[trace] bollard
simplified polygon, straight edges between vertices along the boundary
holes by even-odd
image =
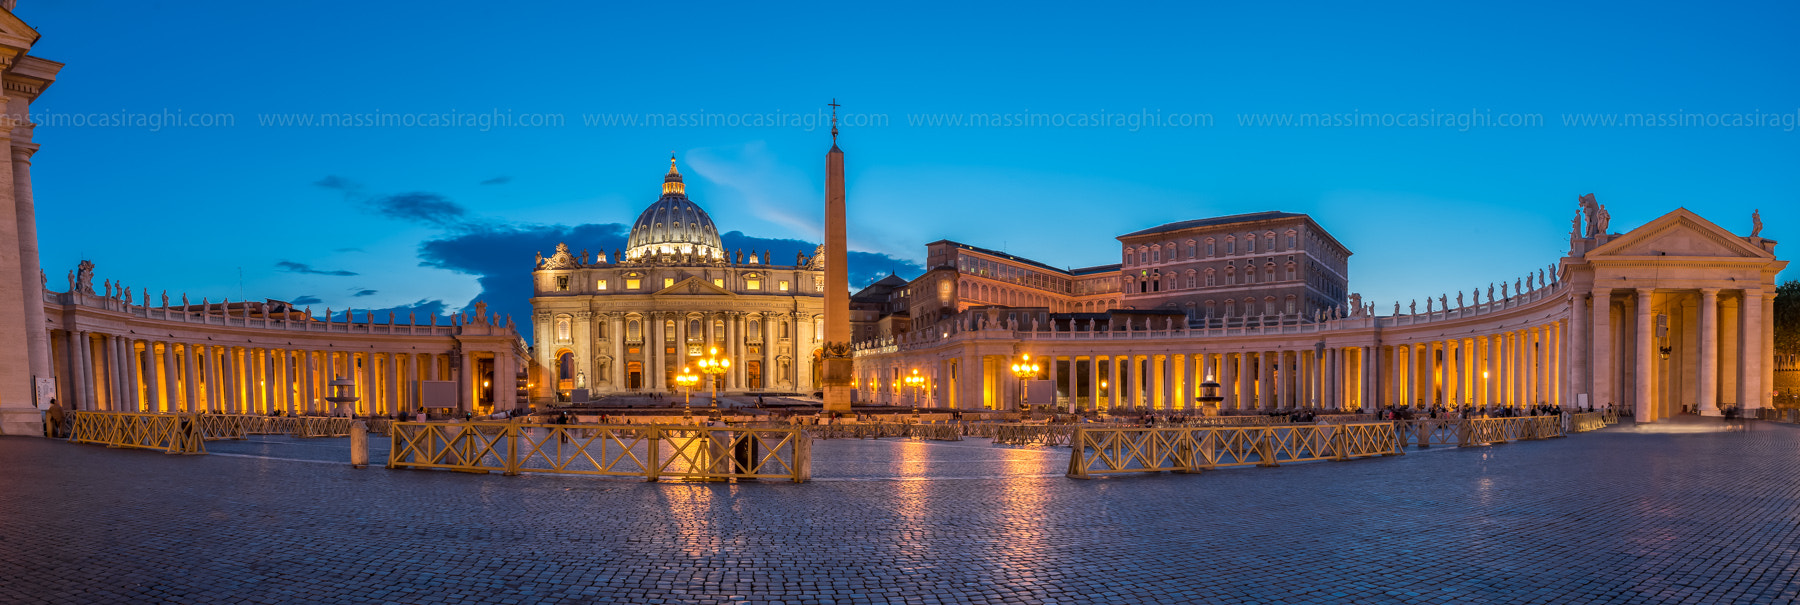
[[[367,467],[369,455],[368,435],[366,423],[360,419],[352,424],[350,432],[351,444],[351,465],[355,468],[359,469]]]

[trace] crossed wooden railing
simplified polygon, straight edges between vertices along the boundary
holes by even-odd
[[[1096,475],[1171,471],[1189,473],[1229,466],[1276,466],[1282,463],[1318,460],[1344,460],[1360,457],[1404,454],[1391,422],[1296,425],[1219,427],[1127,428],[1076,427],[1067,477],[1088,478]]]
[[[1596,412],[1568,414],[1564,416],[1564,433],[1578,433],[1601,429],[1607,426],[1602,413]]]
[[[152,449],[171,454],[205,454],[204,436],[198,414],[182,413],[149,413],[90,411],[74,411],[69,442],[101,444],[110,447]]]
[[[810,436],[817,439],[876,439],[890,437],[909,437],[909,425],[900,423],[878,422],[869,422],[865,423],[841,423],[806,425],[801,428]]]
[[[1452,419],[1420,419],[1392,421],[1401,443],[1425,447],[1436,445],[1472,446],[1526,440],[1531,440],[1565,436],[1564,419],[1560,416],[1546,416]]]
[[[667,478],[692,480],[777,479],[804,482],[810,478],[810,438],[800,428],[733,428],[655,425],[588,425],[497,423],[395,422],[391,424],[388,468],[440,469],[482,473],[498,471],[504,474],[538,473],[638,477],[651,481]]]
[[[1040,424],[1003,423],[991,425],[993,445],[1034,445],[1067,446],[1071,444],[1078,425],[1066,424]]]

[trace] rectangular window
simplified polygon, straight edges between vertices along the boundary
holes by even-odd
[[[608,287],[607,280],[598,280],[597,285],[597,290],[605,291]]]
[[[1216,252],[1215,242],[1208,241],[1206,245],[1206,255],[1209,257],[1215,256]]]
[[[790,287],[789,281],[785,280],[780,280],[778,284],[778,290],[784,292],[789,291]]]
[[[626,279],[626,288],[632,290],[641,289],[641,280],[637,279]]]
[[[761,280],[757,279],[750,279],[746,281],[746,290],[761,290]]]
[[[663,288],[673,287],[672,286],[674,282],[673,278],[663,278]]]
[[[724,288],[724,279],[720,278],[713,279],[713,284],[717,287]]]

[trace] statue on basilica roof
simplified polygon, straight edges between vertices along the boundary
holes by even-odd
[[[1763,227],[1763,223],[1760,217],[1760,209],[1753,210],[1752,216],[1753,228],[1750,237],[1755,238],[1760,236],[1759,234]]]

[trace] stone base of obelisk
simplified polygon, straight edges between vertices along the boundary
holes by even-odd
[[[823,404],[822,411],[827,412],[842,412],[847,413],[851,411],[852,394],[853,390],[847,386],[838,387],[833,386],[823,388]]]

